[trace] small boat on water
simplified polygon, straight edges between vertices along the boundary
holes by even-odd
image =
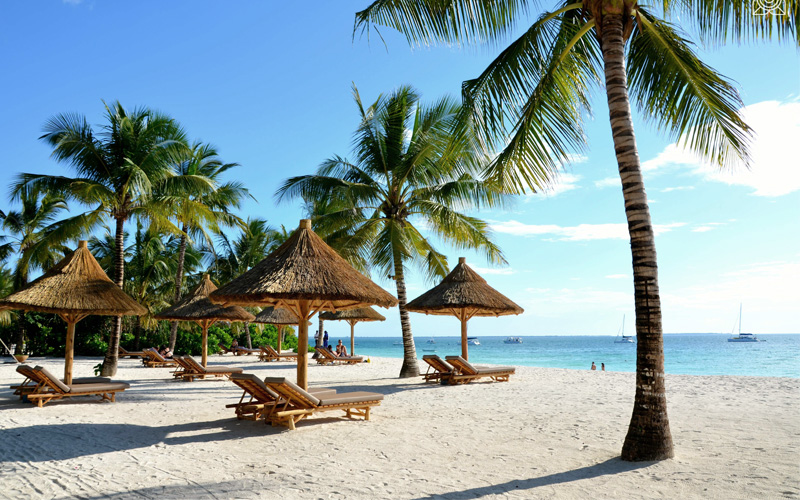
[[[431,338],[426,342],[429,344],[434,344],[436,343],[434,339],[432,338]]]
[[[765,340],[758,339],[756,335],[751,333],[741,333],[741,327],[742,305],[740,302],[740,308],[738,320],[738,334],[727,339],[728,342],[753,343],[751,342],[762,342]]]
[[[631,344],[635,343],[635,336],[627,336],[624,334],[625,320],[625,315],[623,315],[623,321],[621,327],[619,332],[618,330],[618,335],[614,342],[618,344]]]
[[[505,344],[522,344],[523,342],[522,338],[520,337],[507,337],[504,341]]]
[[[480,341],[479,341],[478,337],[467,337],[467,345],[473,345],[475,346],[480,345]],[[459,346],[461,344],[460,340],[459,342]]]

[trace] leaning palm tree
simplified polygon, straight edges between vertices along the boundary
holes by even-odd
[[[174,175],[170,168],[170,163],[176,152],[185,146],[184,132],[172,118],[145,108],[138,108],[129,112],[118,102],[106,107],[106,122],[99,133],[95,132],[84,116],[73,114],[56,115],[47,122],[42,139],[53,148],[52,156],[59,162],[64,162],[79,175],[74,178],[26,173],[20,174],[13,191],[17,196],[24,188],[59,194],[65,198],[91,207],[88,211],[64,220],[54,232],[56,236],[65,239],[84,235],[100,225],[107,219],[113,220],[115,228],[115,241],[114,282],[122,288],[124,280],[124,225],[132,216],[145,217],[176,234],[179,230],[169,222],[169,213],[164,207],[151,205],[153,188]],[[116,374],[122,319],[117,316],[102,367],[102,375],[109,376]],[[192,178],[185,178],[180,180],[185,189],[198,189],[205,181]],[[179,190],[179,182],[171,182],[171,189]]]
[[[181,151],[176,159],[175,169],[179,176],[194,176],[205,180],[214,186],[214,190],[206,189],[204,185],[200,191],[179,190],[174,193],[157,193],[156,198],[170,205],[174,211],[174,218],[180,226],[179,245],[173,297],[174,304],[181,298],[184,273],[184,262],[189,238],[202,238],[207,245],[214,246],[206,227],[219,232],[220,226],[229,227],[236,225],[243,226],[243,221],[228,210],[240,207],[241,200],[249,194],[247,189],[239,182],[220,183],[220,178],[224,172],[239,165],[235,163],[223,163],[214,147],[196,141],[191,147]],[[170,326],[169,347],[174,350],[177,337],[178,321],[173,321]]]
[[[23,190],[19,196],[21,209],[4,213],[0,212],[1,226],[5,233],[2,239],[4,249],[0,252],[15,254],[17,259],[13,269],[13,290],[18,290],[27,284],[30,273],[36,270],[46,270],[57,263],[68,249],[59,241],[53,239],[48,231],[61,212],[68,209],[66,202],[62,197],[52,194],[43,194],[29,190]],[[21,354],[25,337],[24,324],[25,311],[17,312],[19,318],[16,347],[16,354]]]
[[[501,250],[490,240],[487,223],[456,210],[501,204],[502,197],[469,174],[482,157],[476,154],[468,135],[452,136],[452,130],[461,107],[449,98],[443,98],[428,106],[421,104],[416,90],[406,86],[376,100],[372,105],[365,108],[355,86],[353,91],[361,122],[355,134],[354,161],[337,156],[323,162],[316,174],[288,178],[276,194],[279,199],[300,197],[305,200],[331,198],[336,201],[332,210],[320,216],[315,223],[321,237],[336,235],[342,245],[362,255],[372,268],[395,281],[398,299],[404,347],[404,360],[399,377],[410,377],[419,375],[415,348],[406,303],[405,272],[409,264],[417,264],[430,278],[443,277],[448,273],[447,260],[422,232],[427,232],[456,247],[479,249],[493,262],[504,262]]]
[[[586,147],[581,118],[590,111],[591,93],[604,85],[622,187],[632,251],[638,344],[635,406],[621,455],[624,460],[658,460],[674,456],[666,406],[661,311],[654,235],[631,118],[630,96],[641,113],[701,157],[723,166],[748,158],[747,146],[750,132],[737,113],[742,103],[734,86],[698,58],[693,45],[679,27],[659,18],[655,9],[635,1],[596,0],[558,3],[553,11],[543,13],[476,78],[463,83],[465,110],[460,122],[475,128],[484,148],[499,151],[483,174],[511,191],[538,190],[552,182],[560,166],[569,161],[569,155]],[[400,30],[411,44],[501,42],[527,13],[528,2],[507,0],[493,1],[457,0],[378,0],[356,15],[356,28],[368,29],[375,23]],[[738,37],[769,33],[774,19],[749,21],[750,26],[733,22],[752,15],[755,3],[711,1],[705,2],[662,2],[665,10],[695,10],[697,24],[704,34],[731,32]],[[793,36],[797,6],[793,8],[779,29],[782,36]]]

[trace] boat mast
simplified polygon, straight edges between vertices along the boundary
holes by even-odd
[[[738,332],[740,336],[741,334],[741,326],[742,308],[742,304],[740,301],[740,308],[739,321]]]

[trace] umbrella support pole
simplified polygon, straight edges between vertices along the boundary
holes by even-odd
[[[466,360],[468,360],[468,347],[467,326],[467,322],[468,322],[466,310],[462,310],[460,315],[461,327],[462,353],[462,357]]]
[[[282,346],[282,338],[284,326],[282,325],[276,325],[278,326],[277,339],[277,352],[281,354]]]
[[[354,328],[356,321],[352,321],[348,323],[350,323],[351,335],[351,339],[350,346],[351,344],[350,356],[354,356],[355,355],[354,346]]]
[[[307,360],[308,346],[308,321],[311,317],[311,306],[308,300],[301,300],[297,305],[297,311],[299,320],[298,331],[298,354],[297,377],[297,385],[304,390],[308,390],[307,368],[308,358]]]

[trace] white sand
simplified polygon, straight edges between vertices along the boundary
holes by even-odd
[[[373,363],[354,366],[308,366],[311,386],[336,387],[339,391],[372,390],[387,395],[368,422],[343,420],[336,411],[302,421],[295,432],[253,421],[238,421],[225,404],[237,401],[241,391],[229,381],[172,382],[169,369],[145,368],[136,360],[122,360],[117,378],[133,385],[112,404],[85,398],[53,402],[40,409],[14,398],[7,386],[20,379],[12,364],[0,365],[0,498],[334,498],[443,498],[672,498],[800,498],[800,380],[786,378],[667,376],[668,404],[677,458],[657,463],[625,463],[618,458],[631,412],[634,389],[634,374],[520,367],[509,383],[478,383],[454,387],[397,379],[401,360],[372,358]],[[291,363],[261,363],[253,356],[236,358],[213,356],[210,363],[240,366],[260,376],[296,376]],[[75,376],[89,376],[98,359],[77,359]],[[63,374],[62,359],[29,360]]]

